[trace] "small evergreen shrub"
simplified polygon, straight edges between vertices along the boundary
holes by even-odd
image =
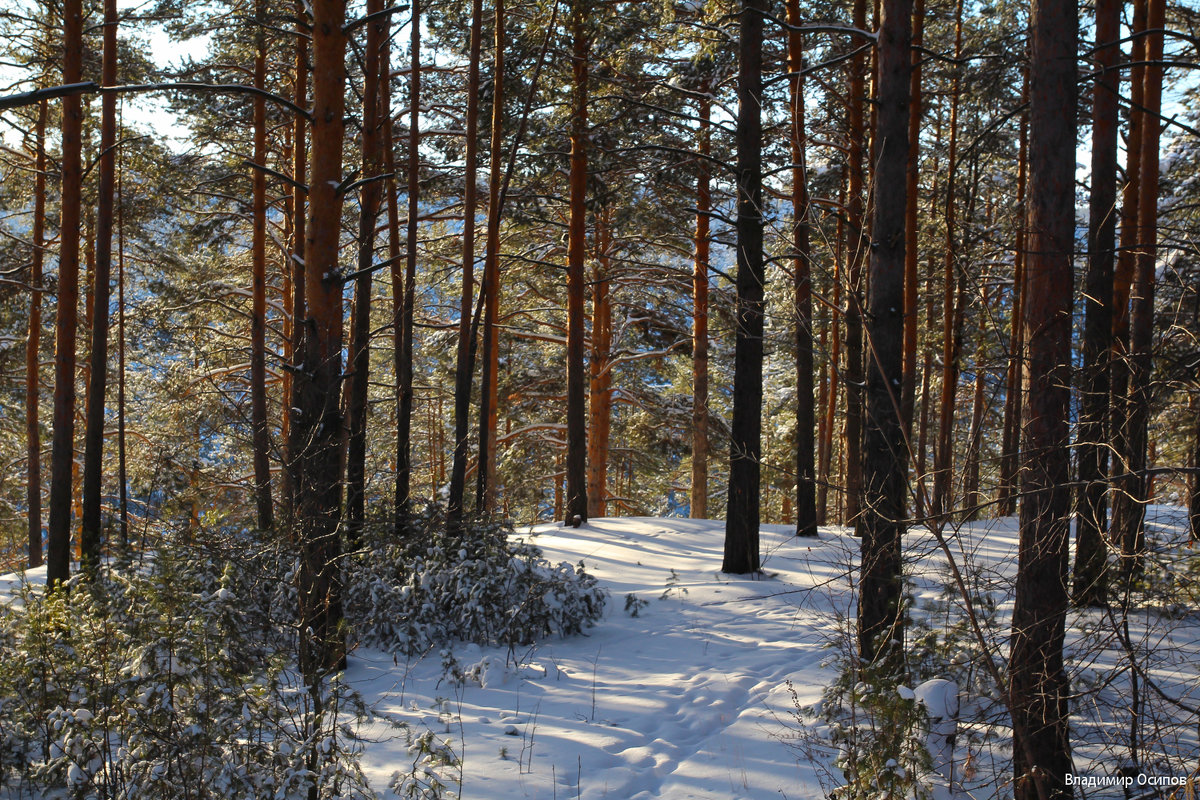
[[[318,797],[372,798],[357,765],[357,745],[352,733],[339,723],[339,713],[353,697],[334,680],[325,685],[318,709],[293,667],[294,636],[269,614],[281,569],[256,574],[245,567],[259,564],[248,540],[224,542],[225,562],[211,560],[195,543],[174,542],[149,554],[143,564],[100,569],[94,577],[77,576],[53,593],[27,585],[10,603],[0,604],[0,784],[32,796],[153,800],[308,798],[315,784]]]
[[[525,645],[550,635],[566,636],[582,632],[602,616],[607,594],[581,564],[551,564],[533,544],[511,540],[512,529],[505,523],[480,519],[466,524],[461,536],[448,535],[439,511],[432,507],[407,535],[398,538],[382,525],[364,531],[363,548],[348,571],[346,598],[352,634],[362,644],[411,655],[427,652],[442,642],[460,640],[485,645]]]

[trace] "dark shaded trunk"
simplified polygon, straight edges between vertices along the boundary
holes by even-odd
[[[395,321],[401,336],[401,344],[397,359],[397,378],[398,384],[395,507],[397,522],[402,521],[408,516],[411,502],[411,434],[413,403],[413,380],[415,289],[420,185],[419,132],[420,99],[421,95],[420,34],[421,0],[413,0],[412,4],[409,113],[407,180],[408,208],[403,296],[399,318]]]
[[[474,353],[471,319],[473,305],[476,215],[478,208],[477,195],[479,95],[482,40],[482,0],[472,0],[467,89],[463,246],[463,270],[460,296],[454,396],[454,442],[447,508],[447,528],[454,533],[460,529],[463,512],[469,443],[469,421]]]
[[[35,134],[36,147],[35,167],[34,214],[31,233],[33,245],[28,280],[31,288],[25,366],[27,457],[26,487],[27,496],[28,560],[30,568],[40,567],[43,562],[42,514],[41,441],[39,412],[40,404],[40,350],[42,319],[43,272],[45,243],[46,154],[45,149],[45,130],[48,111],[48,101],[42,101],[39,105]]]
[[[918,194],[920,166],[919,140],[922,118],[922,56],[920,51],[922,46],[925,10],[925,0],[915,0],[912,21],[912,67],[910,75],[910,110],[908,126],[909,156],[906,175],[905,260],[904,311],[905,318],[903,364],[903,376],[901,388],[901,413],[910,464],[915,465],[917,456],[913,450],[913,439],[917,378],[917,354],[919,347],[919,198]]]
[[[267,415],[266,374],[266,253],[267,225],[266,176],[262,169],[252,169],[253,201],[251,345],[250,362],[251,417],[254,484],[258,529],[269,530],[273,525],[273,505],[270,472],[270,437]],[[254,72],[254,86],[261,90],[266,85],[266,12],[264,0],[255,3],[256,53]],[[254,147],[254,163],[265,168],[267,156],[266,105],[263,96],[256,96],[253,101]]]
[[[577,0],[573,5],[572,25],[573,45],[572,49],[573,71],[571,144],[569,181],[570,191],[570,210],[567,267],[567,300],[566,388],[567,392],[566,427],[567,439],[565,520],[573,524],[586,521],[588,512],[586,463],[587,445],[584,340],[584,272],[586,253],[586,218],[588,107],[588,65],[590,42],[585,30],[585,10],[583,0]]]
[[[709,314],[709,280],[711,189],[711,169],[708,159],[711,152],[711,121],[712,100],[710,83],[707,79],[701,85],[698,106],[699,127],[697,133],[698,152],[696,197],[697,205],[693,268],[693,359],[692,436],[690,516],[694,518],[706,518],[708,514],[708,459],[709,455],[708,416],[709,372],[708,368],[709,352],[708,318]]]
[[[1083,294],[1085,306],[1082,370],[1080,376],[1080,413],[1077,437],[1079,492],[1076,522],[1076,548],[1072,602],[1078,606],[1103,606],[1107,597],[1106,545],[1108,448],[1107,423],[1110,386],[1109,371],[1112,336],[1112,312],[1116,222],[1116,176],[1118,152],[1118,110],[1120,7],[1118,0],[1098,0],[1096,7],[1096,62],[1099,72],[1093,88],[1091,183],[1088,241],[1088,260]]]
[[[1148,466],[1148,427],[1150,415],[1157,244],[1157,208],[1159,189],[1159,154],[1160,126],[1158,121],[1162,101],[1164,0],[1148,0],[1143,105],[1146,110],[1140,145],[1140,172],[1137,213],[1138,246],[1130,305],[1129,407],[1125,438],[1128,478],[1127,491],[1114,516],[1114,539],[1119,542],[1127,570],[1141,571],[1145,548],[1144,518],[1146,505],[1152,497],[1150,476],[1145,472]]]
[[[877,669],[884,680],[896,679],[903,659],[901,555],[907,462],[899,389],[903,373],[905,254],[910,74],[912,66],[910,51],[912,0],[884,0],[877,47],[876,129],[874,138],[875,198],[867,314],[869,350],[866,393],[866,424],[863,466],[864,504],[855,529],[861,538],[861,566],[859,612],[859,653],[865,668]]]
[[[371,180],[360,188],[357,269],[360,274],[355,283],[353,324],[349,354],[350,360],[346,478],[346,537],[351,549],[358,546],[365,517],[365,476],[370,350],[370,311],[373,281],[371,267],[374,261],[376,225],[380,200],[381,181]],[[365,47],[362,111],[362,179],[372,179],[380,173],[380,50],[387,38],[387,17],[380,16],[368,25]],[[383,0],[368,0],[366,11],[368,16],[383,11]]]
[[[791,196],[793,216],[792,244],[793,294],[795,321],[795,365],[797,394],[795,452],[795,507],[797,536],[817,536],[814,442],[815,416],[813,393],[812,283],[810,270],[809,199],[807,187],[803,67],[804,63],[803,33],[794,29],[788,32],[787,69],[792,77],[789,97],[792,115],[791,154],[793,166]],[[787,18],[790,25],[799,26],[802,22],[798,0],[790,0],[787,4]]]
[[[1014,746],[1015,800],[1055,800],[1074,796],[1065,776],[1072,771],[1068,729],[1068,687],[1063,658],[1065,617],[1068,605],[1068,554],[1070,519],[1069,413],[1070,409],[1074,159],[1061,157],[1075,149],[1077,11],[1073,0],[1035,1],[1031,13],[1029,182],[1027,204],[1028,251],[1026,258],[1028,289],[1025,319],[1028,370],[1021,479],[1020,538],[1009,667]]]
[[[861,466],[863,411],[863,270],[868,257],[870,244],[865,228],[865,205],[864,154],[867,135],[864,120],[866,93],[867,57],[861,53],[851,59],[847,119],[847,195],[846,199],[848,266],[846,276],[844,322],[845,340],[844,349],[845,363],[843,368],[846,403],[843,432],[845,468],[845,524],[855,526],[861,503]],[[853,24],[856,29],[866,30],[866,0],[854,0]]]
[[[736,329],[728,502],[722,572],[741,574],[756,572],[760,569],[759,536],[762,385],[765,275],[764,270],[762,192],[762,88],[763,0],[743,0],[740,17],[739,60],[737,87],[738,105],[735,140],[737,159],[737,209],[736,228],[737,294],[735,312]]]
[[[82,104],[78,94],[63,97],[61,147],[60,249],[59,254],[55,349],[54,424],[52,444],[47,553],[47,583],[52,587],[69,577],[74,451],[75,383],[79,288],[79,237],[81,210],[82,155]],[[81,0],[64,0],[62,7],[64,26],[63,84],[78,83],[82,78],[83,42],[83,16]]]
[[[345,105],[345,0],[313,0],[313,112],[305,271],[305,329],[294,384],[298,411],[295,415],[295,440],[300,446],[293,458],[295,498],[295,537],[301,553],[298,579],[299,617],[299,667],[315,698],[324,675],[344,662],[345,646],[342,618],[339,523],[341,515],[341,477],[340,462],[343,422],[340,406],[343,338],[342,281],[337,266],[342,203],[341,192]]]

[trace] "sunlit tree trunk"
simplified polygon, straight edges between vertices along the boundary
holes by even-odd
[[[312,135],[305,271],[306,313],[301,360],[295,370],[295,389],[297,398],[296,441],[302,445],[294,457],[295,525],[300,554],[298,585],[299,607],[299,667],[317,700],[321,678],[344,660],[345,646],[342,619],[339,522],[341,514],[340,455],[343,422],[339,401],[341,392],[343,331],[342,279],[337,266],[342,204],[341,192],[345,105],[345,0],[314,0],[312,38],[313,58]]]
[[[1077,9],[1073,0],[1034,0],[1031,15],[1029,182],[1027,204],[1028,251],[1026,261],[1028,291],[1025,315],[1028,366],[1021,489],[1020,536],[1009,667],[1016,800],[1055,800],[1074,796],[1065,776],[1072,771],[1068,729],[1068,692],[1063,653],[1068,594],[1068,554],[1070,519],[1070,476],[1069,437],[1074,209],[1074,159],[1062,157],[1075,149]]]
[[[790,81],[792,182],[791,199],[793,218],[792,242],[793,254],[793,298],[795,318],[795,364],[797,393],[795,451],[795,506],[797,535],[817,536],[814,441],[815,417],[813,393],[812,283],[810,267],[809,200],[807,185],[803,68],[804,64],[804,45],[802,32],[793,28],[788,34],[787,70],[792,77]],[[799,26],[802,21],[798,0],[790,0],[787,4],[787,19],[790,25]]]
[[[861,540],[861,570],[859,600],[859,652],[863,665],[880,669],[884,680],[897,678],[903,655],[900,545],[905,504],[907,452],[905,447],[899,390],[903,372],[906,195],[907,182],[912,0],[884,0],[877,47],[876,125],[874,139],[875,199],[867,313],[870,357],[867,371],[864,456],[863,460],[864,500],[856,528]]]
[[[76,349],[78,317],[79,238],[81,207],[82,155],[82,104],[79,95],[69,95],[63,98],[61,148],[61,210],[55,353],[54,424],[51,458],[51,478],[47,554],[47,582],[51,587],[65,580],[69,577],[72,487],[73,482]],[[68,85],[82,80],[83,41],[83,16],[81,0],[63,0],[62,7],[64,26],[63,82]]]
[[[573,524],[586,521],[588,512],[586,466],[587,444],[584,351],[584,272],[586,252],[586,217],[588,106],[588,65],[590,42],[585,29],[585,10],[583,0],[575,0],[572,6],[573,69],[571,147],[569,180],[570,190],[570,208],[567,271],[567,342],[566,355],[567,423],[566,492],[565,520]]]
[[[737,192],[737,294],[735,312],[735,337],[733,404],[731,427],[729,488],[722,572],[741,574],[756,572],[760,569],[759,535],[762,386],[764,311],[764,275],[762,187],[762,90],[763,0],[743,0],[740,16],[739,57],[737,86],[738,110],[735,135]]]
[[[612,401],[612,307],[610,277],[611,260],[610,253],[612,243],[610,209],[601,209],[596,216],[596,253],[592,284],[592,311],[591,354],[588,362],[589,380],[588,431],[587,443],[588,511],[589,519],[607,516],[608,488],[607,479],[610,444]]]
[[[1092,118],[1091,177],[1088,247],[1088,264],[1083,295],[1085,310],[1080,412],[1077,437],[1079,496],[1076,524],[1076,550],[1072,601],[1079,606],[1101,606],[1107,598],[1106,555],[1108,453],[1106,423],[1108,413],[1116,220],[1116,175],[1118,152],[1118,75],[1121,2],[1117,0],[1098,0],[1096,7],[1096,67],[1100,70],[1093,87]]]
[[[708,405],[709,383],[708,369],[709,351],[708,321],[709,313],[709,278],[711,191],[711,169],[708,161],[711,151],[711,112],[712,108],[711,85],[706,79],[701,85],[698,106],[699,124],[697,134],[698,147],[696,200],[697,204],[693,267],[693,375],[691,489],[690,498],[690,516],[694,518],[706,518],[708,514],[708,469],[709,445]]]

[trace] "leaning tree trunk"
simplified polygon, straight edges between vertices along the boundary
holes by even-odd
[[[905,253],[910,73],[912,68],[910,51],[912,0],[884,0],[877,47],[879,81],[876,92],[875,171],[875,212],[872,230],[874,240],[869,263],[868,339],[871,347],[867,373],[865,446],[863,463],[864,503],[856,528],[861,540],[861,567],[859,613],[859,651],[863,665],[885,680],[898,679],[903,657],[901,554],[907,462],[899,388],[903,373]]]
[[[1027,204],[1028,251],[1025,271],[1028,288],[1025,321],[1028,367],[1021,490],[1019,561],[1016,583],[1009,668],[1016,800],[1056,800],[1074,795],[1065,778],[1072,770],[1068,726],[1068,691],[1063,655],[1065,620],[1068,604],[1068,554],[1070,519],[1070,470],[1069,443],[1074,207],[1074,159],[1061,156],[1075,151],[1077,9],[1073,0],[1034,0],[1031,15],[1029,182]]]
[[[1102,606],[1107,598],[1106,554],[1108,457],[1106,424],[1108,412],[1116,217],[1116,175],[1118,151],[1118,83],[1120,0],[1098,0],[1096,7],[1096,62],[1100,71],[1093,88],[1091,189],[1090,196],[1088,260],[1084,291],[1085,313],[1080,411],[1077,437],[1079,496],[1076,529],[1076,550],[1072,602],[1078,606]]]
[[[51,478],[47,552],[47,584],[52,587],[69,578],[72,497],[73,489],[76,348],[77,338],[79,286],[79,237],[81,209],[83,109],[79,94],[63,97],[61,149],[60,249],[59,253],[55,353],[54,424],[51,457]],[[83,43],[83,13],[81,0],[64,0],[62,7],[64,29],[63,84],[73,84],[82,80]]]
[[[722,572],[741,574],[757,572],[760,568],[759,538],[762,384],[764,313],[764,275],[762,185],[762,90],[763,0],[744,0],[740,17],[739,66],[737,87],[738,109],[735,144],[737,153],[737,270],[736,329],[728,502]]]
[[[28,534],[28,562],[31,569],[43,564],[41,484],[41,458],[39,370],[42,315],[43,270],[45,241],[45,174],[46,170],[45,129],[49,102],[41,101],[34,135],[36,140],[34,215],[32,227],[32,240],[33,244],[28,281],[31,287],[26,354],[27,504]]]
[[[798,0],[790,0],[787,4],[787,19],[792,28],[788,34],[787,70],[791,76],[790,103],[792,114],[791,154],[792,158],[792,177],[791,200],[793,215],[792,247],[793,251],[793,296],[795,319],[795,361],[797,396],[795,453],[796,475],[795,495],[797,536],[817,536],[814,440],[815,418],[813,391],[812,283],[810,266],[809,205],[805,159],[806,142],[803,69],[804,61],[804,47],[802,31],[796,29],[802,22]]]
[[[567,412],[566,497],[565,520],[575,525],[587,520],[588,513],[586,463],[587,444],[584,351],[585,342],[584,325],[584,272],[586,253],[586,221],[588,77],[589,40],[585,30],[585,13],[583,0],[575,0],[573,7],[573,77],[570,170],[570,209],[567,270],[567,341],[566,364]]]
[[[301,552],[298,585],[299,613],[299,668],[317,700],[322,678],[344,660],[345,646],[342,618],[339,523],[341,512],[340,456],[343,421],[340,406],[343,338],[342,279],[337,266],[342,204],[341,192],[345,105],[345,0],[314,0],[312,37],[313,57],[312,128],[305,271],[306,315],[294,386],[296,397],[295,441],[300,445],[293,457],[293,484],[295,491],[295,539]]]

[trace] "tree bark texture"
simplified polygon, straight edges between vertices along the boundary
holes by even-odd
[[[584,322],[585,318],[584,298],[587,216],[586,200],[587,182],[588,90],[588,64],[590,44],[585,27],[585,12],[583,0],[574,0],[572,19],[572,61],[573,71],[571,143],[569,184],[570,208],[567,266],[567,327],[566,372],[567,403],[566,416],[567,434],[565,519],[572,524],[586,521],[588,512],[586,464],[587,446],[585,374],[584,354],[585,344]]]
[[[595,254],[592,282],[592,314],[591,347],[588,365],[589,389],[587,448],[587,490],[589,519],[607,516],[609,495],[607,478],[610,447],[613,388],[612,371],[612,289],[610,276],[612,239],[611,232],[611,218],[609,209],[600,209],[596,215],[595,230]]]
[[[411,431],[414,394],[413,380],[415,289],[420,188],[419,127],[421,84],[420,48],[421,43],[420,30],[421,11],[420,0],[413,0],[410,48],[411,61],[409,74],[410,80],[407,178],[408,210],[406,233],[406,253],[403,300],[400,319],[395,321],[402,335],[402,341],[397,363],[398,395],[397,426],[397,465],[395,495],[395,508],[398,522],[407,517],[411,502]]]
[[[1098,0],[1096,7],[1096,63],[1099,73],[1093,87],[1091,177],[1087,270],[1083,294],[1085,306],[1079,418],[1077,439],[1079,494],[1076,524],[1076,550],[1072,598],[1076,606],[1102,606],[1107,596],[1106,541],[1108,507],[1107,498],[1108,447],[1107,423],[1109,400],[1116,220],[1116,176],[1118,153],[1118,71],[1121,3],[1117,0]]]
[[[739,59],[737,87],[738,105],[735,139],[737,158],[737,216],[736,220],[737,262],[733,404],[731,427],[729,488],[722,572],[739,574],[752,573],[760,569],[759,537],[762,386],[765,276],[763,245],[762,174],[762,90],[763,0],[743,0],[740,16]]]
[[[52,444],[47,553],[47,584],[52,587],[69,577],[74,451],[75,384],[79,289],[79,239],[81,208],[83,110],[79,95],[63,97],[61,141],[61,163],[60,240],[55,345],[54,423]],[[64,26],[63,83],[69,84],[81,81],[83,53],[83,16],[81,0],[63,0],[62,9]]]
[[[1068,428],[1070,410],[1073,211],[1074,205],[1074,159],[1061,157],[1075,148],[1077,9],[1074,0],[1034,0],[1031,17],[1029,181],[1027,203],[1028,250],[1026,259],[1027,301],[1025,308],[1028,365],[1021,481],[1020,538],[1009,669],[1014,742],[1015,800],[1055,800],[1074,796],[1064,776],[1072,770],[1068,730],[1068,688],[1063,659],[1064,630],[1068,599],[1068,549],[1070,508]]]
[[[690,513],[691,518],[706,518],[708,514],[708,474],[709,440],[708,432],[709,358],[709,336],[708,332],[711,189],[711,169],[708,158],[711,153],[711,119],[712,102],[710,82],[706,79],[701,85],[698,112],[697,150],[700,157],[697,161],[697,176],[696,197],[697,205],[693,267],[693,356],[692,439]]]
[[[787,69],[792,76],[789,99],[792,113],[791,154],[793,164],[791,195],[793,218],[792,240],[793,258],[793,299],[795,319],[796,423],[795,448],[795,507],[797,536],[817,536],[815,465],[815,412],[813,402],[812,279],[810,269],[809,196],[807,187],[805,110],[804,105],[804,45],[802,32],[794,28],[788,32]],[[790,25],[799,26],[802,22],[799,0],[788,0],[787,19]]]
[[[34,214],[31,233],[33,245],[30,260],[29,283],[31,287],[25,367],[27,458],[26,486],[27,492],[28,562],[31,569],[43,565],[41,447],[40,418],[40,350],[42,318],[43,269],[45,252],[45,229],[46,169],[45,130],[48,112],[48,101],[42,101],[39,105],[35,134],[35,167]]]
[[[345,0],[313,0],[313,71],[311,156],[305,268],[306,313],[301,360],[294,372],[297,403],[296,440],[301,446],[294,458],[295,538],[300,548],[299,591],[299,667],[314,691],[327,672],[338,667],[344,657],[345,647],[342,619],[339,524],[341,513],[340,458],[343,424],[340,406],[343,338],[342,280],[337,268],[342,202],[341,192],[345,105]]]
[[[867,319],[868,346],[862,510],[856,526],[861,539],[861,566],[859,612],[859,651],[864,666],[879,668],[884,678],[898,678],[897,670],[903,664],[903,631],[901,615],[901,539],[905,502],[907,463],[900,395],[903,371],[905,252],[910,74],[912,0],[884,0],[876,52],[879,78],[876,91],[875,168],[875,210],[872,231]]]

